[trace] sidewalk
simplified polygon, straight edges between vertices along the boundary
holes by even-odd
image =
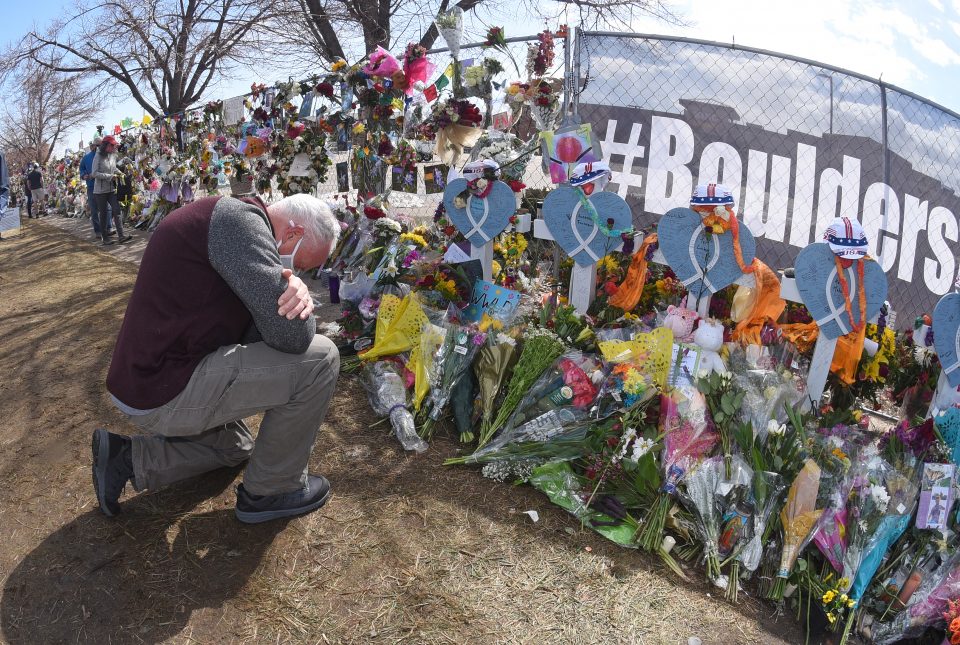
[[[20,220],[24,228],[40,225],[51,225],[69,233],[75,237],[88,242],[99,250],[138,265],[152,233],[125,226],[124,232],[132,236],[132,240],[124,244],[115,244],[108,246],[102,246],[99,238],[95,236],[89,218],[69,218],[54,214],[37,219],[26,219],[25,210]],[[318,322],[333,322],[340,318],[341,305],[331,303],[325,280],[314,280],[311,273],[310,277],[303,277],[315,302],[315,312]]]

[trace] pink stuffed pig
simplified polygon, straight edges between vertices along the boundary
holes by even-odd
[[[681,342],[691,342],[695,323],[698,318],[698,314],[693,310],[680,306],[669,305],[667,309],[667,314],[663,322],[663,326],[672,330],[676,341]]]

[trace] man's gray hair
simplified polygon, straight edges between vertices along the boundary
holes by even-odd
[[[335,216],[327,203],[311,195],[305,194],[295,194],[283,198],[268,207],[271,213],[292,221],[303,226],[305,230],[305,236],[308,240],[312,239],[315,243],[330,242],[332,249],[337,244],[341,229],[339,221]]]

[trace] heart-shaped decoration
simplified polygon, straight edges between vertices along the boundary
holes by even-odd
[[[584,208],[580,198],[580,189],[564,185],[550,192],[543,202],[543,216],[548,229],[556,242],[578,265],[585,266],[597,263],[602,257],[622,247],[621,235],[609,236],[600,229],[589,208]],[[610,229],[624,230],[632,226],[632,214],[629,206],[622,197],[614,193],[600,192],[590,196],[587,201],[595,209],[597,219]]]
[[[960,387],[960,294],[952,293],[942,297],[934,309],[932,322],[934,335],[934,346],[945,374],[951,387]]]
[[[734,283],[743,274],[734,253],[732,232],[725,232],[721,234],[706,233],[701,215],[689,208],[679,207],[666,212],[660,219],[657,230],[660,249],[669,265],[690,294],[698,299],[704,295],[715,293]],[[755,256],[756,244],[753,234],[744,223],[738,222],[740,248],[745,265],[751,264]]]
[[[465,207],[459,207],[454,203],[457,196],[469,189],[467,179],[460,178],[449,182],[444,190],[443,202],[448,216],[454,225],[474,247],[481,247],[490,242],[508,226],[510,217],[516,212],[517,202],[512,190],[505,182],[495,181],[486,197],[480,198],[470,195]]]
[[[826,242],[810,244],[797,255],[795,270],[797,288],[804,304],[826,338],[834,339],[852,332],[835,262],[835,256]],[[866,302],[866,316],[867,322],[878,314],[887,296],[887,278],[879,264],[873,260],[865,260],[864,275]],[[855,261],[845,272],[854,324],[860,324],[857,269]]]

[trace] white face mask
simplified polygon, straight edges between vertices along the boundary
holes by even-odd
[[[303,240],[302,236],[297,242],[290,254],[281,254],[280,257],[283,267],[294,272],[297,276],[299,273],[294,264],[294,259],[297,251]],[[276,241],[278,251],[283,242],[282,241]],[[291,219],[289,223],[292,228],[295,224]]]

